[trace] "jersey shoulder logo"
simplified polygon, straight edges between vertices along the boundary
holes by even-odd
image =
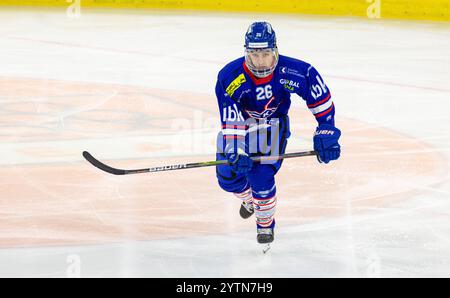
[[[245,77],[243,73],[241,73],[238,77],[234,79],[226,89],[226,93],[231,97],[238,88],[246,81]]]

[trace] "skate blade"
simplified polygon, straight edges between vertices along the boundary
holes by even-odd
[[[271,247],[270,244],[266,244],[263,248],[263,254],[265,254],[269,251]]]

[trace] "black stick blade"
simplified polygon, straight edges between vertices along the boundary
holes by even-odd
[[[118,175],[124,175],[126,174],[126,170],[119,169],[113,168],[99,161],[92,156],[89,152],[85,151],[84,150],[82,154],[85,159],[94,166],[102,170],[111,174]]]

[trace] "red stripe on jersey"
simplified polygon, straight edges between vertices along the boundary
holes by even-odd
[[[332,111],[333,107],[334,109],[334,104],[332,104],[332,106],[328,109],[321,113],[315,115],[316,119],[317,118],[321,117],[327,114]]]
[[[260,85],[269,83],[272,80],[273,76],[273,72],[268,76],[264,78],[258,78],[255,76],[253,74],[248,68],[244,60],[243,65],[244,71],[247,73],[255,84],[256,85]]]
[[[245,138],[244,136],[236,135],[225,135],[224,138],[227,139],[245,139]]]
[[[331,92],[326,98],[318,102],[313,104],[308,105],[307,104],[308,108],[313,108],[318,106],[326,102],[330,99],[331,95]]]
[[[224,124],[223,123],[222,128],[240,129],[244,129],[244,131],[247,127],[244,125],[235,125]]]

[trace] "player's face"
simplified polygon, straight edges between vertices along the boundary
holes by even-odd
[[[259,70],[263,70],[269,68],[274,64],[275,58],[273,51],[270,49],[265,49],[261,50],[253,50],[249,52],[249,56],[253,65]]]

